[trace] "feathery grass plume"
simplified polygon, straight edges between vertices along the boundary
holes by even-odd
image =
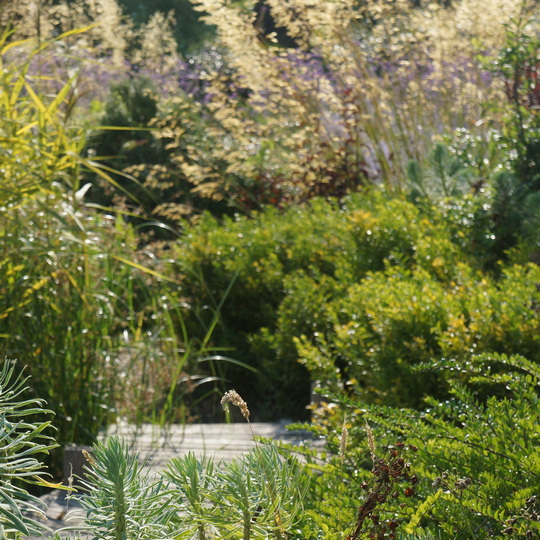
[[[317,2],[312,6],[296,1],[279,11],[279,4],[272,5],[281,19],[290,21],[291,33],[301,44],[301,48],[287,50],[269,47],[267,38],[253,25],[252,14],[218,0],[203,0],[200,7],[208,14],[205,20],[217,26],[220,42],[229,53],[225,58],[232,72],[231,80],[241,92],[241,99],[231,99],[231,84],[225,84],[219,72],[213,75],[208,111],[217,122],[209,129],[222,131],[221,139],[228,145],[215,159],[223,164],[226,173],[218,180],[232,183],[255,182],[255,189],[268,189],[270,199],[303,200],[308,196],[353,189],[363,182],[365,174],[365,161],[374,162],[375,156],[364,160],[365,152],[383,155],[385,150],[372,150],[365,141],[370,139],[358,118],[371,118],[369,110],[355,107],[348,96],[350,86],[358,81],[360,73],[348,71],[344,80],[340,66],[350,55],[337,53],[333,49],[343,50],[336,36],[347,33],[351,17],[345,1],[337,4]],[[212,177],[202,183],[209,171],[198,167],[190,174],[197,189],[211,190],[215,183]],[[369,99],[370,104],[362,104],[369,107],[378,100]]]
[[[412,9],[409,0],[378,0],[359,8],[351,0],[305,2],[300,0],[266,2],[277,25],[284,29],[297,46],[293,48],[275,47],[276,35],[265,35],[254,19],[250,3],[232,3],[221,0],[198,0],[197,9],[205,12],[205,20],[217,28],[218,42],[225,50],[220,68],[208,73],[208,99],[200,105],[208,122],[205,135],[218,143],[211,150],[194,144],[179,157],[179,166],[197,194],[207,197],[224,197],[249,210],[263,204],[287,205],[318,195],[341,196],[370,182],[399,187],[405,177],[408,160],[424,161],[438,141],[454,129],[463,128],[484,134],[482,119],[485,114],[484,101],[494,93],[490,78],[480,68],[475,56],[497,45],[503,37],[502,23],[513,12],[511,7],[496,11],[497,31],[489,30],[494,23],[490,12],[471,0],[464,0],[447,9],[430,2],[421,9]],[[463,24],[468,12],[473,12],[481,24]],[[519,0],[510,0],[509,5],[516,6]]]
[[[73,43],[77,45],[80,54],[81,48],[92,48],[94,53],[109,56],[116,66],[121,65],[134,38],[133,25],[130,19],[122,15],[122,9],[116,0],[84,0],[80,2],[52,2],[52,0],[22,0],[3,6],[0,15],[0,26],[5,27],[9,24],[16,29],[15,37],[19,39],[38,37],[41,41],[54,38],[57,34],[92,25],[91,29],[82,40],[79,36]]]
[[[340,458],[342,468],[344,466],[343,465],[345,454],[347,444],[348,434],[348,429],[346,425],[346,417],[343,422],[341,435],[340,438]]]
[[[92,25],[91,31],[87,34],[88,39],[85,43],[81,44],[92,50],[96,56],[106,57],[116,68],[122,67],[130,49],[133,45],[136,35],[133,29],[133,24],[130,18],[123,15],[122,10],[117,0],[85,0],[81,2],[63,2],[50,10],[50,14],[55,20],[57,27],[67,30]]]
[[[174,37],[173,31],[176,24],[173,10],[166,14],[159,12],[154,13],[146,24],[142,25],[138,32],[140,43],[140,47],[133,53],[133,60],[136,64],[150,68],[157,73],[161,75],[165,75],[169,72],[176,70],[180,59],[177,49],[177,44]],[[178,88],[170,88],[171,95],[176,92]]]
[[[496,49],[504,42],[505,26],[511,19],[517,16],[524,9],[528,11],[534,9],[538,10],[535,0],[477,0],[462,0],[452,3],[452,7],[446,8],[435,2],[430,2],[429,9],[411,10],[413,25],[425,28],[431,44],[433,57],[438,61],[440,67],[450,59],[465,56],[472,58],[479,48],[489,51]]]
[[[123,14],[119,0],[84,0],[77,2],[42,0],[21,0],[17,2],[8,2],[6,6],[0,4],[0,28],[6,28],[9,24],[14,30],[14,39],[37,38],[42,41],[54,38],[57,34],[85,27],[90,27],[84,35],[65,40],[72,47],[70,52],[75,58],[86,55],[94,60],[98,58],[105,59],[109,69],[125,72],[126,60],[160,74],[175,68],[178,60],[177,47],[173,34],[175,23],[173,12],[166,14],[157,11],[144,26],[136,30],[130,16]]]
[[[373,462],[375,464],[376,455],[374,438],[372,430],[367,421],[366,420],[365,425],[365,426],[367,437],[368,446],[370,451],[370,455]]]
[[[225,393],[221,400],[221,405],[225,410],[229,403],[231,403],[239,408],[244,418],[249,421],[250,412],[246,403],[241,397],[235,390],[230,390]]]
[[[54,28],[51,19],[47,16],[52,4],[52,0],[18,0],[16,1],[8,0],[0,2],[0,32],[9,27],[16,29],[17,36],[21,38],[32,37],[37,37],[41,40],[50,38]]]

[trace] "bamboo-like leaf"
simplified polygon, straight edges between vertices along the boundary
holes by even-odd
[[[28,38],[21,40],[16,40],[5,44],[5,42],[9,36],[11,34],[15,31],[13,30],[8,33],[5,33],[0,41],[0,47],[2,47],[0,51],[0,55],[5,55],[10,49],[26,45],[35,40],[32,38]]]
[[[106,173],[109,172],[119,174],[133,181],[138,184],[138,182],[131,176],[120,172],[93,161],[80,159],[80,163],[115,187],[121,191],[125,194],[131,199],[139,204],[141,204],[139,200],[128,190],[113,179],[111,175]]]
[[[158,272],[135,262],[120,256],[112,254],[111,257],[127,265],[138,269],[147,274],[152,275],[160,279],[174,283],[178,283],[176,280]]]
[[[22,142],[17,138],[23,135],[27,132],[38,126],[38,121],[33,121],[35,122],[30,122],[22,126],[16,133],[16,138],[9,138],[11,139],[4,138],[0,138],[0,140],[2,140],[6,142],[18,143]]]
[[[17,111],[15,106],[20,97],[21,92],[24,87],[25,83],[25,79],[24,78],[29,67],[29,64],[26,64],[23,68],[21,73],[12,86],[12,92],[9,94],[6,93],[6,99],[9,95],[9,105],[5,108],[5,112],[12,115]]]
[[[69,93],[72,89],[74,83],[78,76],[78,72],[72,76],[68,82],[67,81],[48,106],[47,109],[47,113],[49,117],[56,113],[59,107],[65,100]]]
[[[39,97],[34,90],[31,85],[24,81],[23,84],[24,87],[32,99],[32,100],[36,106],[41,112],[46,114],[47,112],[47,108],[43,102]],[[48,120],[52,120],[52,117],[48,116]]]
[[[58,35],[55,39],[50,42],[51,43],[58,41],[60,41],[68,37],[75,35],[83,34],[96,27],[98,25],[94,24],[91,24],[86,26],[66,31]]]

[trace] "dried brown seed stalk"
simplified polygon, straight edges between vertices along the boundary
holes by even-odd
[[[247,420],[249,420],[250,412],[248,408],[247,404],[235,390],[230,390],[225,393],[221,400],[221,404],[224,409],[226,408],[228,403],[231,403],[236,406],[239,407],[243,416]]]
[[[348,434],[348,429],[347,429],[345,421],[343,423],[341,436],[340,439],[340,456],[341,464],[343,467],[343,465],[346,449]]]

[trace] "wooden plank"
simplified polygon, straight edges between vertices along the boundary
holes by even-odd
[[[272,439],[294,444],[298,444],[311,439],[311,434],[305,431],[291,432],[286,429],[287,422],[278,423],[254,423],[250,426],[246,423],[220,424],[197,424],[168,426],[162,429],[148,424],[137,427],[123,423],[112,426],[104,436],[118,436],[124,438],[131,450],[139,455],[142,462],[146,462],[148,467],[154,470],[158,470],[165,467],[169,459],[192,452],[198,457],[212,458],[218,461],[230,461],[255,447],[253,436]]]

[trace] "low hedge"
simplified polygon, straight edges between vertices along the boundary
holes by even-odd
[[[418,406],[425,393],[445,394],[446,383],[434,375],[418,376],[413,366],[433,359],[459,357],[485,351],[523,355],[533,360],[538,356],[537,347],[540,272],[537,266],[516,265],[509,261],[488,272],[483,266],[492,236],[480,199],[467,195],[435,205],[418,203],[375,189],[350,196],[340,202],[316,199],[307,205],[280,212],[271,208],[251,218],[238,216],[220,221],[208,215],[186,229],[173,254],[190,313],[201,313],[202,307],[220,308],[220,324],[212,336],[216,343],[232,350],[229,355],[257,369],[254,375],[232,365],[222,375],[253,404],[257,418],[305,418],[312,379],[351,389],[368,401],[404,406]],[[191,331],[197,332],[194,316]]]

